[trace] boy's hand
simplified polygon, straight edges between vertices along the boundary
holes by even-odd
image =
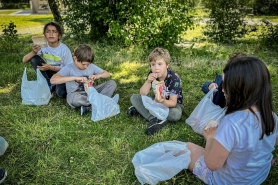
[[[43,63],[41,64],[44,66],[37,66],[37,68],[41,71],[45,71],[50,70],[51,66],[51,65]]]
[[[35,44],[34,46],[33,44],[32,50],[36,55],[38,52],[41,48],[39,45]]]
[[[79,83],[82,82],[83,83],[87,81],[88,80],[87,77],[75,77],[75,81]]]
[[[165,98],[162,94],[161,97],[158,101],[157,97],[156,95],[154,100],[156,101],[154,102],[160,103],[164,103],[162,102],[166,99]]]
[[[100,77],[100,75],[91,75],[90,74],[89,79],[94,80],[101,78]]]
[[[157,78],[157,74],[155,73],[150,73],[147,80],[148,80],[149,84],[150,83]]]

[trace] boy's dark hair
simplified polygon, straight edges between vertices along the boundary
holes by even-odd
[[[89,46],[85,44],[82,44],[78,46],[74,51],[74,56],[77,58],[78,62],[88,62],[93,63],[94,59],[94,53],[90,46]]]
[[[44,26],[43,33],[45,34],[46,31],[48,26],[54,26],[57,30],[60,36],[61,36],[65,33],[64,32],[61,26],[58,24],[54,22],[50,22],[48,23]]]
[[[167,65],[169,65],[170,61],[170,55],[167,49],[159,48],[158,47],[156,48],[150,53],[148,57],[149,63],[155,61],[160,58],[163,58]]]
[[[256,113],[251,109],[251,106],[256,106],[260,114],[262,133],[260,139],[262,139],[265,133],[268,136],[273,133],[275,127],[275,123],[273,115],[274,107],[273,109],[272,94],[272,89],[270,81],[270,77],[269,72],[265,64],[259,59],[255,57],[241,57],[230,61],[232,62],[227,63],[223,71],[224,75],[223,88],[226,95],[227,107],[226,115],[232,113],[236,111],[248,109],[257,117]]]
[[[248,56],[244,53],[242,52],[234,52],[234,53],[230,55],[227,63],[228,63],[237,58],[244,57]]]

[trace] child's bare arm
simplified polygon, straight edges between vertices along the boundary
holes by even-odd
[[[90,75],[89,78],[89,79],[94,80],[101,78],[109,78],[110,77],[110,73],[104,70],[103,71],[103,72],[99,74],[94,75]]]
[[[71,81],[83,82],[87,81],[87,78],[85,77],[68,76],[62,76],[61,74],[57,73],[53,75],[50,80],[51,84],[60,84],[65,83]]]
[[[38,45],[34,45],[33,44],[32,51],[24,56],[22,60],[25,64],[26,63],[29,61],[30,61],[30,59],[36,55],[40,49],[40,46]]]
[[[209,169],[213,171],[217,170],[221,168],[225,162],[229,154],[229,151],[224,147],[215,139],[214,140],[214,135],[216,131],[217,127],[212,127],[205,130],[203,130],[204,137],[206,138],[206,144],[204,152],[204,159],[206,164]]]
[[[155,73],[150,73],[147,79],[143,85],[140,89],[140,95],[147,95],[149,92],[150,91],[153,80],[155,80],[157,78],[157,74]]]

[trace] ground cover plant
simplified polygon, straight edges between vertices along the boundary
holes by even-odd
[[[253,56],[257,56],[265,62],[270,70],[274,96],[274,107],[278,110],[278,53],[259,47],[255,41],[245,41],[232,45],[220,45],[204,42],[188,43],[175,46],[167,47],[171,55],[170,67],[174,69],[181,77],[183,81],[184,109],[183,116],[179,122],[167,125],[162,131],[152,136],[146,136],[144,132],[148,122],[139,118],[129,118],[125,112],[131,104],[129,100],[132,93],[138,93],[141,86],[145,80],[148,69],[147,56],[153,48],[146,48],[133,45],[125,48],[119,43],[110,44],[103,42],[89,43],[96,53],[95,64],[112,73],[111,78],[117,82],[118,86],[116,91],[120,96],[119,102],[121,113],[113,117],[97,122],[91,121],[90,115],[80,116],[79,111],[71,108],[67,105],[66,100],[54,96],[46,106],[30,106],[22,105],[20,91],[21,79],[25,66],[29,80],[34,80],[36,75],[30,64],[22,64],[22,57],[31,50],[31,35],[19,36],[20,50],[8,52],[0,49],[1,58],[0,63],[0,133],[9,143],[9,147],[4,155],[0,157],[0,167],[7,168],[8,176],[4,184],[117,184],[122,185],[139,184],[134,174],[134,169],[131,161],[135,153],[155,143],[170,140],[189,141],[204,146],[205,142],[203,138],[192,131],[190,127],[185,124],[185,120],[190,114],[204,95],[201,91],[202,84],[208,80],[214,80],[216,72],[221,73],[229,55],[236,51],[241,51]],[[172,179],[159,184],[200,184],[204,184],[187,170],[183,170]],[[268,178],[263,184],[277,185],[278,175],[278,149],[273,152],[276,162],[272,167]],[[80,42],[68,39],[63,41],[72,51]],[[29,25],[28,20],[20,22]],[[32,19],[41,19],[40,15]],[[22,27],[16,24],[16,29]]]

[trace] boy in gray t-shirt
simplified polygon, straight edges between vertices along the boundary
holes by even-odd
[[[106,71],[91,63],[94,61],[94,53],[92,49],[88,45],[82,44],[77,47],[74,52],[74,63],[69,64],[65,66],[57,73],[53,76],[50,80],[52,84],[57,84],[66,83],[67,95],[67,101],[70,106],[74,108],[81,107],[81,115],[84,115],[86,113],[91,112],[91,107],[90,103],[87,99],[87,94],[85,90],[84,84],[88,83],[93,83],[94,80],[101,78],[109,78],[110,76],[109,72]],[[112,96],[116,88],[116,84],[114,80],[109,80],[109,81],[96,86],[95,85],[95,89],[100,93],[109,97]]]

